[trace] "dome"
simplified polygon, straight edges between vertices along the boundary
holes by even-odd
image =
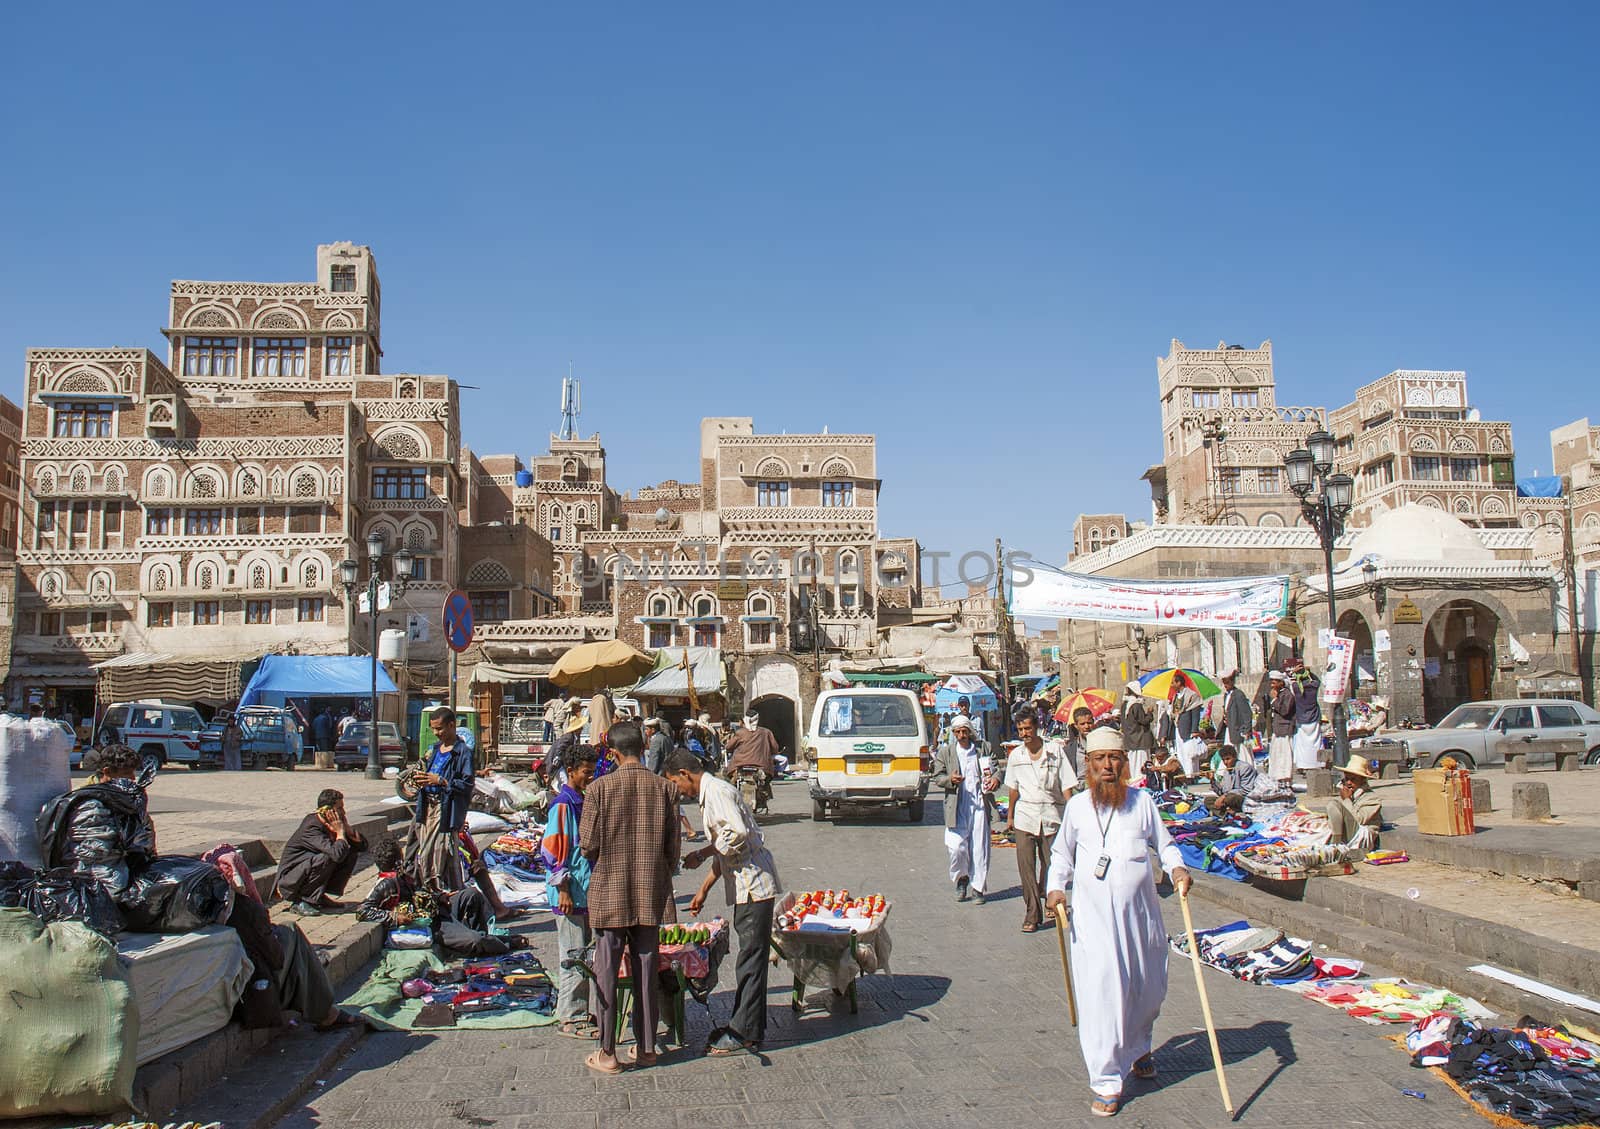
[[[1436,508],[1409,503],[1377,516],[1370,525],[1358,531],[1350,543],[1347,560],[1356,560],[1367,555],[1375,555],[1389,561],[1440,562],[1455,564],[1494,561],[1496,556],[1484,544],[1476,532],[1458,519]]]

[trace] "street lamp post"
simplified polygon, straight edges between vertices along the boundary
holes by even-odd
[[[378,613],[379,586],[387,553],[387,542],[382,532],[374,531],[366,539],[368,563],[367,597],[370,620],[370,695],[366,776],[374,780],[382,778],[378,713],[379,618]],[[394,598],[403,595],[413,574],[415,559],[407,549],[401,549],[393,554],[392,565]],[[356,591],[359,586],[360,566],[356,560],[347,559],[340,563],[341,580],[347,596],[346,607],[354,612]]]
[[[1316,532],[1323,550],[1330,634],[1337,630],[1337,608],[1334,584],[1333,548],[1351,508],[1353,497],[1353,479],[1347,474],[1334,472],[1335,439],[1327,430],[1319,429],[1307,437],[1305,447],[1292,450],[1284,459],[1290,487],[1299,500],[1304,518]],[[1347,763],[1349,750],[1345,708],[1342,700],[1332,705],[1335,763]]]

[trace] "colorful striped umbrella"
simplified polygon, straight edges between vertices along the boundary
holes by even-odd
[[[1113,711],[1117,704],[1117,697],[1108,690],[1097,688],[1088,688],[1067,696],[1053,715],[1056,720],[1069,724],[1073,715],[1080,707],[1089,709],[1094,718],[1098,720]]]
[[[1196,690],[1203,700],[1222,694],[1222,688],[1207,675],[1200,671],[1186,668],[1168,668],[1140,676],[1139,682],[1143,696],[1169,701],[1175,684],[1179,686],[1187,685]]]

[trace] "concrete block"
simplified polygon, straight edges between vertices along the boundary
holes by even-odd
[[[1583,754],[1574,752],[1558,754],[1558,771],[1565,772],[1578,772],[1581,767]]]
[[[1526,774],[1528,770],[1526,756],[1519,754],[1507,758],[1505,764],[1505,771],[1508,775],[1513,774]]]
[[[1476,777],[1472,777],[1471,782],[1474,813],[1484,813],[1492,811],[1491,785],[1488,780]]]
[[[1512,795],[1513,803],[1512,813],[1515,820],[1542,820],[1550,817],[1551,813],[1549,790],[1547,784],[1536,782],[1520,782],[1513,785]]]
[[[1397,762],[1389,761],[1383,763],[1381,769],[1381,779],[1389,780],[1392,779],[1399,779],[1401,774],[1401,765]]]
[[[1334,771],[1327,769],[1313,769],[1306,772],[1307,789],[1305,795],[1306,800],[1324,798],[1333,798],[1337,793]]]

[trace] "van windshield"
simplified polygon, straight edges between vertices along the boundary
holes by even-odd
[[[837,695],[827,699],[823,707],[819,737],[869,736],[880,737],[920,737],[916,705],[909,699],[898,695]]]

